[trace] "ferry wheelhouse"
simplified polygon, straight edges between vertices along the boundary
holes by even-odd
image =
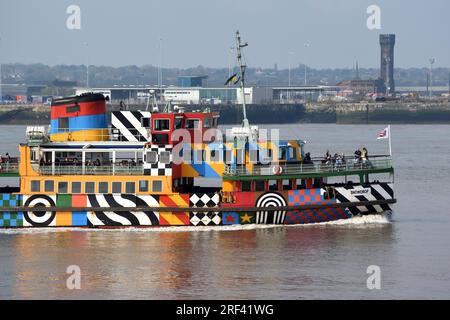
[[[118,110],[108,113],[104,96],[100,94],[87,94],[52,101],[50,127],[27,127],[27,142],[19,146],[20,161],[10,159],[1,162],[0,175],[9,176],[17,174],[20,178],[19,189],[0,188],[0,228],[27,227],[91,227],[96,228],[170,226],[217,226],[243,224],[300,224],[326,222],[362,215],[390,213],[395,202],[393,187],[394,168],[390,156],[371,157],[369,162],[344,159],[338,164],[305,157],[305,142],[300,140],[279,141],[263,137],[258,127],[249,125],[245,115],[245,98],[243,107],[244,119],[242,127],[233,128],[225,135],[217,134],[219,114],[206,109],[190,112],[168,106],[160,112]],[[241,85],[243,88],[245,67],[240,62],[240,49],[244,47],[237,36],[238,58],[241,69]]]

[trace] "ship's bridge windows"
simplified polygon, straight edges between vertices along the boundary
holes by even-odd
[[[182,120],[184,120],[180,117],[176,117],[174,121],[174,129],[181,129],[182,127]]]
[[[68,182],[64,182],[66,181],[62,182],[58,182],[58,193],[63,194],[67,194],[68,192]]]
[[[134,194],[136,189],[135,188],[135,182],[126,182],[125,189],[126,189],[125,192],[130,194]]]
[[[200,120],[198,119],[186,119],[186,123],[185,125],[186,129],[196,129],[200,128]]]
[[[85,193],[88,194],[94,194],[95,192],[95,182],[86,182],[85,185]]]
[[[149,190],[149,182],[146,180],[140,180],[139,183],[139,192],[148,192]]]
[[[272,191],[274,191],[278,190],[278,180],[269,180],[268,183],[268,189]]]
[[[47,192],[54,192],[54,181],[52,180],[45,180],[44,183],[44,191]]]
[[[257,180],[254,182],[254,186],[255,192],[261,191],[265,191],[265,181],[263,180]]]
[[[145,162],[150,163],[156,163],[158,159],[158,155],[156,151],[147,151],[146,153],[146,157]]]
[[[108,193],[109,189],[108,186],[108,182],[99,182],[99,193],[104,194]]]
[[[122,183],[120,182],[112,182],[112,193],[114,193],[118,194],[122,193]]]
[[[71,193],[73,194],[77,194],[81,193],[81,182],[72,182],[71,187]]]
[[[32,180],[30,183],[30,191],[33,192],[40,192],[41,188],[40,190],[40,181],[38,180]]]
[[[160,180],[153,180],[152,183],[152,191],[155,192],[162,192],[162,181]]]
[[[152,142],[156,144],[168,144],[169,140],[169,135],[167,134],[159,134],[153,133],[152,136]]]
[[[164,164],[169,164],[170,162],[170,152],[166,151],[164,151],[160,153],[159,157],[159,161]]]
[[[153,130],[158,131],[169,131],[170,129],[170,119],[155,119],[153,123],[154,124],[153,129]]]

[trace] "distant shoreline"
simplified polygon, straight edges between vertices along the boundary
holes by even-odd
[[[348,124],[375,124],[380,123],[403,124],[450,124],[450,103],[445,101],[438,103],[416,102],[401,103],[397,102],[379,103],[368,102],[360,103],[324,103],[294,104],[248,105],[247,114],[252,123],[265,124],[325,123]],[[41,125],[50,123],[50,107],[45,105],[8,105],[0,107],[0,125]],[[207,107],[216,112],[220,113],[220,124],[227,125],[240,124],[242,117],[240,106],[232,105],[220,105],[204,106],[191,105],[184,106],[186,111],[197,110]],[[130,110],[145,110],[145,105],[131,107]],[[110,110],[119,110],[118,105],[110,105]]]

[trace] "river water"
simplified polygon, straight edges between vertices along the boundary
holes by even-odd
[[[392,129],[392,143],[395,165],[395,193],[398,200],[392,220],[381,216],[353,219],[327,224],[310,226],[266,227],[199,228],[195,227],[137,230],[94,230],[54,229],[14,231],[0,230],[0,299],[125,299],[374,299],[450,298],[450,210],[448,204],[450,185],[450,125],[394,125]],[[349,155],[357,148],[366,146],[371,154],[387,153],[388,147],[387,140],[376,141],[377,132],[385,127],[378,125],[299,124],[267,127],[281,129],[281,138],[300,138],[308,142],[307,149],[315,156],[322,156],[327,148],[332,152],[344,152]],[[17,154],[17,144],[24,141],[25,128],[21,126],[0,126],[0,153]],[[67,290],[67,267],[75,264],[81,269],[81,290]],[[367,268],[372,265],[379,266],[381,278],[380,289],[369,290],[366,283],[368,277]],[[9,179],[8,184],[18,183],[13,179]]]

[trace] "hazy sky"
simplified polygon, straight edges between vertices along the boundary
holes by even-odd
[[[230,59],[230,47],[234,45],[234,32],[239,29],[244,40],[250,44],[245,53],[249,67],[272,67],[276,62],[280,68],[286,68],[290,62],[293,67],[304,62],[316,68],[352,67],[356,59],[362,67],[379,67],[379,49],[378,34],[383,33],[393,33],[397,34],[396,67],[419,67],[426,66],[430,57],[436,57],[436,66],[450,67],[450,0],[228,0],[224,1],[208,0],[58,0],[0,0],[0,62],[9,63],[80,64],[108,65],[112,66],[158,64],[160,60],[159,39],[163,38],[163,66],[186,67],[201,65],[212,67],[227,67]],[[369,5],[378,5],[381,9],[381,30],[368,30],[366,23],[368,15],[366,11]],[[81,10],[81,30],[70,30],[65,26],[69,15],[65,12],[69,5],[78,5]],[[305,48],[307,41],[311,47]]]

